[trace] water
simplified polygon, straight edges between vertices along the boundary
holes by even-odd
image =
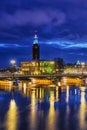
[[[87,128],[87,90],[85,86],[80,87],[72,86],[66,86],[61,88],[57,86],[49,87],[45,85],[46,86],[40,86],[39,84],[39,87],[30,89],[25,87],[23,87],[19,90],[21,91],[13,91],[1,90],[0,93],[0,130],[86,130]]]

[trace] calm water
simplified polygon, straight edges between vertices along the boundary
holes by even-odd
[[[39,87],[30,89],[28,87],[26,90],[25,86],[23,89],[22,87],[20,91],[10,91],[12,92],[4,91],[0,90],[0,130],[87,130],[87,90],[85,86],[80,87],[78,86],[67,86],[60,88],[58,86],[52,87],[51,85],[50,89],[48,86],[40,86],[39,84]]]

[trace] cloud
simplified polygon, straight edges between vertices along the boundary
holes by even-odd
[[[41,10],[42,9],[38,10],[40,9],[36,9],[34,10],[18,10],[13,14],[9,14],[5,12],[4,11],[1,15],[0,24],[0,28],[7,28],[16,26],[20,26],[28,24],[32,24],[34,27],[34,25],[38,26],[43,25],[50,25],[48,24],[53,25],[60,25],[64,23],[65,23],[66,19],[66,17],[64,13],[60,11],[55,9],[56,10],[51,9]]]
[[[2,31],[7,32],[9,31],[9,35],[8,37],[8,33],[5,38],[2,36],[5,34],[0,34],[3,38],[3,39],[7,39],[7,36],[10,40],[12,37],[14,41],[14,39],[21,40],[20,38],[24,39],[28,37],[27,36],[31,35],[28,30],[32,30],[34,31],[36,29],[40,31],[40,33],[41,37],[49,39],[50,37],[54,38],[58,38],[58,37],[62,39],[63,38],[71,40],[81,39],[83,36],[83,39],[87,40],[86,36],[87,34],[87,16],[87,8],[85,7],[87,4],[86,0],[64,0],[60,1],[56,0],[43,0],[45,1],[37,0],[14,0],[16,1],[9,0],[5,0],[2,2],[1,0],[0,4],[1,8],[0,15],[0,32],[2,33]],[[69,31],[64,31],[67,30]],[[12,35],[13,32],[13,37]],[[15,27],[15,31],[14,29]],[[22,35],[21,33],[22,31]],[[84,37],[85,35],[85,39]]]
[[[17,48],[24,47],[23,43],[22,45],[20,44],[12,44],[4,43],[0,43],[0,48]],[[25,47],[28,47],[28,45],[25,45]]]
[[[41,52],[42,58],[46,58],[50,59],[54,57],[62,57],[67,61],[73,62],[80,58],[86,61],[87,57],[87,0],[1,0],[0,3],[0,45],[1,59],[7,59],[8,60],[10,56],[17,57],[19,61],[22,61],[27,59],[31,59],[31,52],[33,40],[34,31],[38,29],[39,39],[39,43],[41,47]]]
[[[57,39],[59,40],[54,40],[56,39],[53,40],[44,42],[44,43],[52,46],[56,48],[67,49],[81,49],[85,48],[83,49],[87,48],[87,42],[83,42],[73,41],[75,42],[71,41],[64,41]],[[43,44],[43,42],[40,43]]]

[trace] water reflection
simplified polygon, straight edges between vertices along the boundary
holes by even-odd
[[[40,129],[38,126],[42,125],[41,128],[42,129],[50,129],[55,130],[58,128],[61,130],[71,129],[71,130],[79,128],[84,129],[86,128],[85,117],[85,111],[86,113],[85,105],[86,107],[85,98],[85,91],[82,90],[80,86],[80,88],[77,86],[64,86],[66,85],[59,87],[57,86],[53,88],[47,87],[49,86],[43,88],[43,87],[39,85],[40,86],[38,86],[34,88],[30,89],[27,87],[25,88],[27,88],[25,92],[23,90],[23,93],[27,95],[25,96],[30,96],[31,98],[31,111],[29,115],[30,129]],[[40,119],[40,123],[37,119],[37,118]],[[47,119],[46,120],[46,122],[45,122],[43,118]],[[43,125],[43,123],[45,128],[42,128]],[[29,92],[29,94],[27,94],[25,93]],[[86,88],[84,87],[83,87],[84,89]],[[61,123],[65,122],[64,123],[64,124]],[[46,112],[46,116],[45,114]]]
[[[56,121],[55,117],[55,113],[56,115],[54,108],[54,103],[55,99],[54,95],[54,91],[50,91],[50,99],[49,97],[50,106],[47,120],[47,129],[52,130],[54,129],[55,130],[55,119]]]
[[[36,101],[35,90],[32,90],[31,93],[31,104],[30,109],[31,107],[31,112],[29,116],[30,124],[30,128],[31,130],[36,128],[36,114],[37,108]]]
[[[17,130],[18,118],[18,111],[16,103],[14,99],[11,99],[8,112],[7,111],[6,122],[6,129],[9,130]]]
[[[85,88],[83,87],[81,87],[81,104],[79,112],[80,120],[80,128],[82,129],[86,129],[87,127],[86,120],[87,122],[87,112],[86,114],[87,110],[86,112],[87,108],[85,97],[85,93],[86,95],[85,90]]]
[[[28,82],[30,81],[20,81],[19,91],[7,92],[7,89],[4,90],[6,91],[0,91],[0,119],[2,119],[4,120],[0,123],[5,124],[5,128],[4,125],[3,126],[3,130],[50,130],[79,130],[86,130],[87,126],[86,124],[87,120],[87,88],[84,86],[73,85],[63,84],[62,86],[52,85],[40,85],[31,86],[33,85]]]

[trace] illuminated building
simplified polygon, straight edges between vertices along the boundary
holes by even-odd
[[[87,64],[83,62],[79,63],[78,63],[74,65],[67,65],[65,68],[64,73],[69,74],[87,74]]]
[[[32,48],[32,60],[39,60],[40,58],[40,48],[38,44],[38,38],[36,34],[35,34],[34,38],[34,42]]]
[[[55,74],[55,72],[56,68],[55,70],[56,62],[55,61],[51,61],[41,60],[39,59],[40,57],[39,47],[38,42],[38,38],[36,34],[35,34],[34,38],[34,42],[32,48],[32,61],[22,62],[21,63],[20,74],[29,75],[39,75],[44,74],[42,75],[47,74]]]
[[[36,61],[24,62],[21,63],[21,69],[20,73],[22,74],[29,75],[34,75],[47,74],[55,74],[55,62],[53,61],[44,61],[38,60],[40,61]]]

